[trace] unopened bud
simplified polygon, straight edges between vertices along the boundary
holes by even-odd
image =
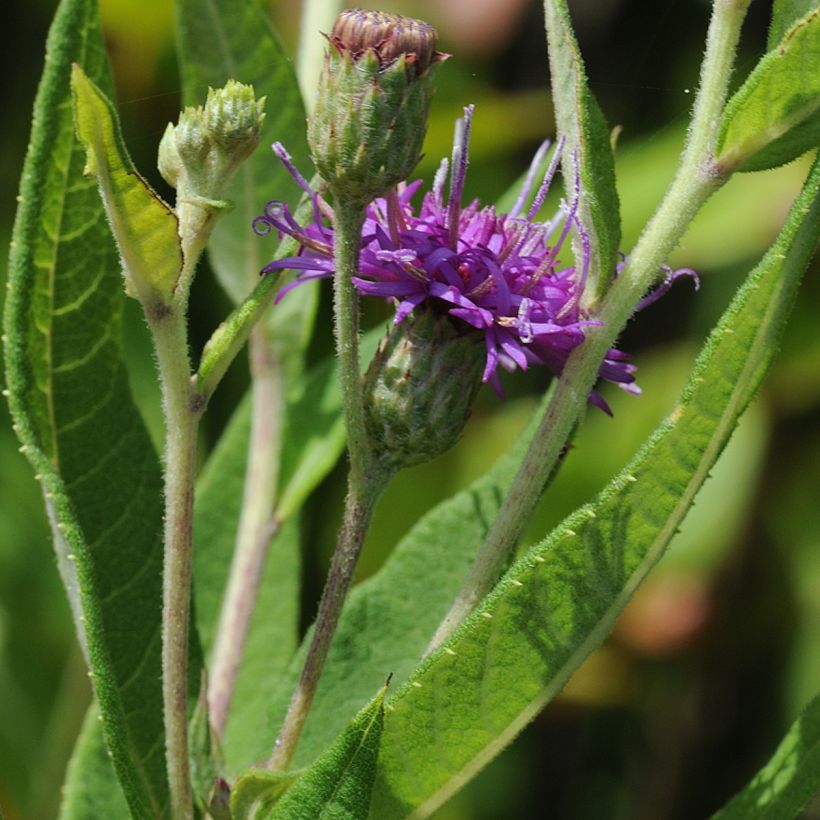
[[[384,467],[394,470],[431,460],[449,450],[460,437],[480,385],[484,361],[483,336],[445,315],[422,307],[390,331],[383,341],[365,376],[364,393],[366,425],[374,453]]]
[[[176,126],[169,124],[160,144],[159,153],[159,169],[166,181],[186,196],[210,200],[219,200],[236,171],[259,144],[264,116],[264,98],[257,101],[252,87],[231,80],[221,89],[209,89],[205,106],[185,108]]]
[[[314,113],[308,124],[308,138],[314,163],[336,196],[364,203],[384,194],[397,183],[407,178],[418,162],[425,134],[432,91],[432,76],[434,67],[448,56],[436,51],[437,37],[435,29],[425,22],[387,13],[354,9],[341,12],[330,35]]]

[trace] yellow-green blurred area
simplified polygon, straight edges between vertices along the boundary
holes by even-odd
[[[626,610],[607,644],[580,669],[562,694],[507,751],[436,815],[440,820],[500,820],[504,818],[699,818],[715,809],[763,763],[801,706],[820,686],[820,334],[820,271],[816,262],[808,274],[778,359],[757,403],[750,409],[666,557]],[[686,280],[632,321],[619,342],[639,367],[640,398],[603,388],[615,417],[591,409],[527,536],[530,543],[601,488],[673,406],[704,338],[737,287],[776,234],[807,167],[805,159],[775,171],[735,179],[708,204],[669,263],[696,268],[703,284],[698,295]],[[56,569],[40,493],[1,410],[0,445],[0,806],[6,819],[45,820],[55,815],[66,760],[90,694]],[[617,152],[618,185],[623,207],[623,251],[628,252],[671,178],[683,140],[710,8],[701,0],[580,0],[570,3],[592,86],[611,124],[621,126]],[[440,29],[442,49],[454,55],[441,69],[421,174],[427,178],[450,147],[453,121],[468,102],[476,105],[467,193],[491,203],[520,176],[541,139],[554,136],[540,4],[532,0],[410,0],[382,3],[383,8],[426,18]],[[383,498],[361,562],[360,578],[375,571],[418,516],[486,470],[519,432],[548,382],[544,373],[505,375],[506,401],[484,390],[461,443],[446,457],[398,476]],[[103,15],[118,86],[125,136],[139,169],[164,192],[155,168],[155,148],[167,121],[178,112],[179,90],[173,46],[173,8],[169,0],[103,0]],[[56,4],[51,0],[3,0],[0,238],[7,247],[46,29]],[[311,498],[305,521],[305,626],[313,616],[339,519],[345,474],[340,466]],[[155,433],[158,429],[158,397],[149,347],[140,318],[129,312],[126,343],[136,392]],[[230,307],[209,272],[202,269],[194,287],[192,337],[200,346]],[[247,385],[247,367],[239,362],[221,388],[205,421],[202,448],[207,453]],[[740,82],[764,46],[770,3],[753,2],[736,79]],[[268,4],[287,44],[295,53],[300,3],[290,0]],[[331,350],[330,313],[326,299],[310,355],[318,360]],[[367,313],[370,322],[385,321],[378,305]]]

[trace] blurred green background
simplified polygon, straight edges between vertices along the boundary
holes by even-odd
[[[607,644],[590,658],[561,695],[495,762],[436,815],[440,820],[497,820],[501,818],[699,818],[714,810],[759,767],[802,705],[820,688],[820,385],[819,274],[817,263],[808,274],[778,361],[759,400],[746,417],[666,558],[627,609]],[[40,492],[15,442],[4,404],[0,410],[0,808],[7,820],[53,818],[68,755],[91,694],[55,567]],[[705,208],[671,261],[696,268],[704,285],[697,296],[685,282],[628,326],[619,346],[635,354],[643,398],[605,390],[615,418],[591,411],[529,534],[532,541],[601,487],[672,407],[705,335],[745,275],[774,237],[807,167],[806,158],[779,170],[735,179]],[[570,3],[592,86],[611,124],[622,126],[616,161],[624,224],[624,251],[628,251],[671,177],[681,147],[710,7],[702,0],[578,0]],[[552,124],[540,3],[529,0],[427,0],[382,3],[380,7],[427,19],[439,28],[442,48],[455,56],[441,69],[421,175],[427,176],[450,147],[453,120],[469,101],[476,104],[467,192],[491,203],[518,177]],[[506,379],[507,401],[484,391],[461,443],[448,455],[396,479],[381,503],[362,561],[361,578],[378,568],[394,543],[422,512],[484,471],[515,437],[547,383],[544,374],[534,372]],[[137,165],[159,189],[165,190],[154,168],[157,141],[179,107],[171,0],[102,0],[103,18],[118,85],[124,133]],[[0,244],[7,248],[45,36],[56,3],[52,0],[4,0],[0,149]],[[341,509],[344,474],[338,467],[311,499],[304,532],[306,555],[304,621],[312,619]],[[126,339],[136,392],[155,433],[160,425],[149,345],[139,316],[128,316]],[[200,346],[229,307],[209,272],[203,269],[194,287],[193,339]],[[207,453],[247,384],[247,367],[239,362],[214,401],[204,423],[202,450]],[[770,3],[756,0],[750,14],[738,71],[738,83],[764,48]],[[295,51],[300,4],[294,0],[267,4],[288,45]],[[312,357],[330,351],[329,306],[324,303]],[[367,316],[371,324],[383,320],[378,305]]]

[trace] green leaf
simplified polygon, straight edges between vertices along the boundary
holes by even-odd
[[[137,172],[131,161],[120,132],[118,118],[111,102],[86,75],[76,63],[72,68],[72,85],[77,133],[89,153],[85,172],[95,175],[111,227],[121,255],[127,293],[138,298],[147,310],[156,303],[169,304],[182,268],[182,255],[176,216]]]
[[[763,57],[744,83],[727,104],[718,140],[718,165],[727,170],[755,171],[777,166],[788,162],[820,144],[820,10],[813,4],[813,10],[788,30],[778,45]]]
[[[94,182],[82,175],[86,153],[74,134],[69,83],[71,63],[77,62],[109,94],[112,87],[94,0],[63,0],[50,33],[45,70],[35,105],[31,143],[25,164],[10,257],[9,290],[5,314],[7,383],[12,414],[22,448],[41,480],[54,533],[55,549],[103,718],[106,741],[134,817],[163,817],[167,803],[160,679],[160,656],[162,483],[158,459],[131,396],[119,342],[123,297],[118,258]]]
[[[816,8],[817,0],[774,0],[768,36],[767,42],[768,50],[775,49],[792,26],[811,11]]]
[[[609,130],[602,112],[588,87],[583,61],[572,28],[565,0],[545,0],[544,5],[554,109],[558,134],[565,138],[563,165],[568,198],[572,198],[573,186],[577,177],[580,182],[579,216],[591,242],[589,285],[593,298],[602,295],[614,275],[621,236],[619,205]]]
[[[253,86],[258,97],[267,96],[266,116],[260,146],[242,167],[227,194],[237,207],[219,220],[209,245],[210,259],[220,282],[234,302],[240,303],[255,285],[259,271],[268,260],[266,244],[250,230],[254,217],[261,214],[266,202],[273,199],[296,200],[300,192],[287,171],[269,149],[274,140],[282,141],[300,168],[307,169],[307,152],[304,109],[291,61],[259,5],[252,0],[180,0],[177,4],[177,42],[186,104],[195,105],[204,99],[208,86],[219,88],[230,78]],[[291,295],[295,301],[313,298],[315,290],[301,290]]]
[[[377,695],[356,717],[329,749],[291,786],[266,817],[270,820],[363,820],[368,816],[384,719],[384,706],[385,686]]]
[[[60,810],[60,820],[95,820],[99,818],[124,818],[128,816],[128,806],[114,772],[104,741],[98,708],[92,704],[88,711],[69,763]]]
[[[713,815],[714,820],[745,820],[750,817],[759,820],[781,820],[797,817],[810,800],[820,791],[820,696],[817,696],[792,725],[770,760],[739,794],[735,796],[724,808]]]
[[[398,693],[388,701],[371,816],[383,820],[407,816],[425,817],[499,752],[554,697],[581,662],[605,638],[620,611],[663,552],[761,382],[773,356],[799,281],[816,245],[820,223],[820,161],[815,166],[778,240],[739,292],[708,341],[679,404],[633,460],[594,502],[580,509],[517,562],[451,639],[425,660]]]
[[[300,776],[301,772],[276,772],[260,769],[253,769],[245,772],[238,778],[231,791],[230,805],[233,820],[253,820],[258,817],[263,817],[269,812],[291,784]]]

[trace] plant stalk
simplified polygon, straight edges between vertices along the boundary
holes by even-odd
[[[279,362],[273,352],[264,325],[257,325],[250,335],[250,356],[252,379],[252,419],[242,508],[229,578],[221,610],[213,651],[209,681],[209,716],[212,728],[219,738],[223,735],[255,604],[271,541],[279,530],[279,523],[274,517],[274,506],[281,442],[282,406],[282,388]]]
[[[358,559],[377,499],[384,485],[384,480],[373,480],[368,487],[356,488],[349,484],[344,519],[319,607],[306,659],[268,766],[274,770],[286,770],[290,764],[317,688],[333,635],[336,629],[345,599],[353,578]]]
[[[292,698],[269,765],[272,769],[285,769],[290,763],[311,704],[356,566],[375,504],[386,482],[386,477],[373,459],[366,430],[359,364],[358,300],[352,278],[357,272],[365,210],[363,205],[346,202],[336,197],[334,244],[335,269],[334,286],[335,331],[344,416],[347,429],[349,462],[348,489],[344,519],[321,600],[312,638],[298,684]]]
[[[157,312],[146,311],[155,346],[160,373],[166,426],[165,463],[165,503],[162,648],[163,694],[167,769],[171,796],[172,817],[176,820],[192,820],[193,804],[188,747],[187,691],[191,584],[193,506],[198,422],[202,411],[192,391],[185,319],[184,314],[171,307]]]
[[[703,204],[726,181],[715,165],[715,147],[742,23],[750,0],[715,0],[701,72],[701,80],[681,165],[658,210],[642,234],[624,268],[605,296],[598,317],[602,325],[586,329],[586,341],[572,351],[528,450],[460,592],[436,632],[427,650],[428,654],[449,637],[482,598],[492,589],[528,523],[548,478],[556,466],[564,445],[584,408],[597,379],[601,362],[634,312],[637,303],[656,280],[658,272]]]

